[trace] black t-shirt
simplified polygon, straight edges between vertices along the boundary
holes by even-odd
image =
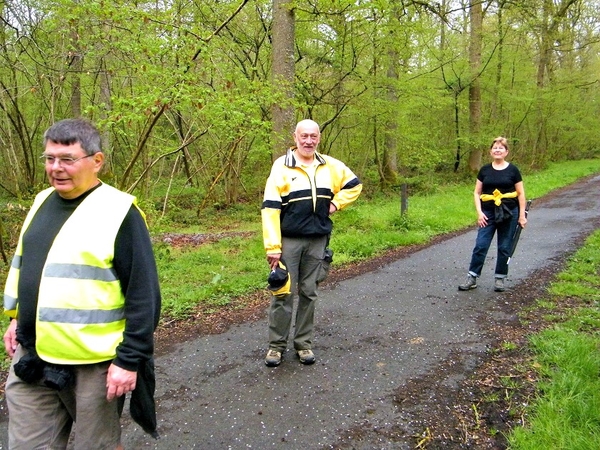
[[[477,179],[482,182],[482,194],[493,194],[494,190],[498,189],[502,193],[510,193],[516,190],[515,185],[522,181],[522,177],[517,167],[510,163],[505,169],[499,170],[493,168],[492,164],[487,164],[482,167],[478,174]],[[503,204],[512,209],[518,206],[518,198],[506,198],[502,200]],[[492,200],[485,202],[481,202],[483,211],[491,211],[495,209],[495,204]]]
[[[132,205],[119,229],[115,242],[113,265],[119,279],[125,298],[125,313],[126,325],[123,340],[117,349],[116,365],[128,370],[136,370],[139,362],[150,357],[153,352],[153,333],[158,323],[161,303],[157,272],[150,239],[145,222],[138,209]],[[25,347],[34,349],[36,336],[35,329],[40,280],[47,256],[56,236],[64,224],[79,205],[97,186],[75,199],[64,199],[54,191],[42,204],[23,236],[23,248],[18,290],[19,313],[18,317],[17,340]],[[89,238],[93,239],[94,233],[101,231],[94,228],[94,224],[90,224]]]

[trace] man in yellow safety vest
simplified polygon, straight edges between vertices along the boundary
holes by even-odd
[[[98,177],[104,161],[99,131],[90,123],[80,119],[67,119],[54,124],[44,133],[44,151],[41,157],[51,186],[38,194],[24,222],[7,280],[4,295],[4,311],[12,319],[4,338],[6,351],[13,359],[6,385],[6,397],[9,413],[9,445],[11,449],[66,448],[75,420],[78,424],[72,440],[76,449],[122,449],[120,419],[125,395],[150,380],[154,389],[153,368],[154,332],[159,320],[161,298],[155,261],[144,215],[138,208],[134,197],[102,183]],[[146,431],[156,433],[154,415],[154,425],[145,426]]]

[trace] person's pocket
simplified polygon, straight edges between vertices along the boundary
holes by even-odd
[[[333,251],[329,247],[325,248],[323,259],[321,260],[321,264],[319,269],[319,273],[317,279],[317,285],[323,281],[327,278],[330,268],[331,263],[333,259]]]

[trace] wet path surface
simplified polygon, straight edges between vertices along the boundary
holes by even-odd
[[[267,331],[266,320],[235,326],[222,334],[203,337],[175,346],[172,352],[157,359],[157,393],[160,440],[154,441],[124,416],[124,444],[126,449],[154,448],[159,449],[315,449],[338,448],[367,449],[409,449],[415,446],[414,435],[423,432],[416,417],[419,407],[404,408],[400,397],[412,395],[405,387],[416,378],[433,376],[440,388],[454,389],[483,358],[490,343],[489,328],[513,319],[503,306],[514,299],[522,282],[576,249],[578,243],[600,225],[600,175],[532,204],[527,228],[523,233],[510,267],[506,293],[493,292],[493,275],[496,247],[492,246],[477,290],[459,293],[456,286],[464,280],[475,237],[475,229],[417,252],[374,271],[341,282],[321,292],[317,313],[314,346],[317,362],[311,366],[300,365],[293,351],[287,351],[279,368],[269,368],[264,365]],[[0,424],[1,448],[6,448],[6,421]]]

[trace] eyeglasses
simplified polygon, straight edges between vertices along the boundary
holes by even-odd
[[[74,165],[77,161],[94,156],[93,154],[84,156],[78,158],[66,157],[57,157],[43,154],[39,157],[45,165],[50,165],[50,166],[54,165],[55,161],[58,161],[59,166],[63,167],[66,166],[70,166]]]

